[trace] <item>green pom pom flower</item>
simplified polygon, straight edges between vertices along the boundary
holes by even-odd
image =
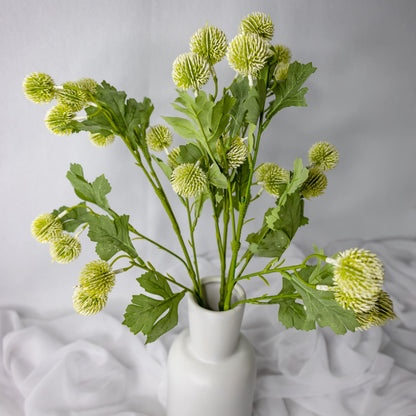
[[[84,292],[90,295],[95,296],[106,296],[112,289],[115,283],[115,274],[107,262],[101,260],[98,260],[87,263],[81,271],[79,279],[79,283]]]
[[[277,61],[280,65],[280,63],[285,64],[289,64],[291,60],[292,56],[291,50],[286,46],[281,44],[279,44],[274,46],[275,54],[277,58]]]
[[[334,274],[333,279],[335,291],[341,292],[354,298],[367,299],[373,298],[379,294],[384,280],[384,269],[382,263],[375,254],[367,250],[353,248],[338,254],[335,259],[327,258],[326,262],[333,265]]]
[[[91,143],[98,147],[105,147],[113,143],[116,137],[112,134],[105,136],[99,133],[90,133],[89,136]]]
[[[76,259],[79,255],[81,250],[81,246],[80,242],[78,238],[69,234],[61,234],[61,236],[51,242],[50,250],[50,254],[53,260],[61,264],[65,264],[71,262]]]
[[[252,78],[257,76],[258,72],[263,68],[270,55],[269,43],[259,36],[252,34],[240,34],[233,39],[228,46],[227,57],[229,64],[235,71],[241,75],[249,77],[250,85],[252,85]]]
[[[239,33],[244,34],[255,34],[269,41],[273,38],[274,30],[274,26],[272,21],[269,16],[263,13],[259,12],[254,12],[245,17],[241,22],[239,28]]]
[[[335,147],[335,146],[330,143],[322,141],[314,144],[310,149],[308,153],[309,162],[321,170],[326,171],[333,169],[337,164],[339,160],[339,153]]]
[[[46,115],[45,120],[46,127],[55,134],[60,135],[68,135],[73,133],[73,129],[67,125],[75,118],[75,114],[71,110],[66,107],[61,105],[57,105],[49,110]]]
[[[290,172],[283,168],[280,168],[277,164],[271,163],[265,163],[260,165],[256,172],[256,178],[258,183],[266,192],[275,197],[279,197],[279,186],[288,182],[290,177]]]
[[[226,37],[223,31],[213,26],[207,25],[197,30],[192,37],[190,43],[190,48],[193,53],[195,53],[203,58],[211,65],[213,65],[222,60],[225,55],[227,47],[227,42]]]
[[[170,147],[172,143],[173,139],[173,135],[170,129],[163,125],[156,125],[149,128],[146,135],[146,141],[150,149],[154,151],[158,152]]]
[[[180,149],[179,147],[175,147],[168,153],[167,160],[168,165],[173,169],[174,169],[179,166],[179,163],[177,161],[177,157],[178,157],[180,153]]]
[[[358,328],[362,330],[366,330],[374,326],[382,326],[387,322],[396,318],[393,308],[393,303],[388,294],[381,290],[372,309],[367,312],[360,313],[356,313],[356,317],[361,326]]]
[[[76,287],[73,294],[73,306],[76,312],[82,315],[86,316],[93,315],[101,311],[105,306],[107,302],[107,296],[105,295],[102,296],[98,295],[91,295],[85,291],[80,287]]]
[[[351,309],[357,313],[367,312],[371,310],[374,306],[377,299],[377,295],[370,294],[369,296],[362,295],[356,296],[343,292],[336,287],[331,289],[334,291],[334,297],[337,302],[345,309]]]
[[[69,81],[63,84],[62,87],[57,90],[57,95],[56,97],[59,104],[67,108],[73,112],[77,112],[83,109],[87,103],[88,98],[85,90],[76,82]]]
[[[274,72],[274,76],[276,80],[286,80],[288,75],[288,72],[290,64],[288,63],[281,63],[277,65]]]
[[[175,192],[181,196],[187,198],[192,197],[196,197],[203,191],[207,184],[207,179],[205,174],[201,168],[197,164],[189,163],[184,163],[175,168],[172,174],[171,180],[172,186]]]
[[[193,52],[188,52],[177,57],[173,64],[172,75],[173,80],[178,88],[184,90],[191,88],[198,90],[208,82],[210,76],[207,62],[205,59]]]
[[[34,238],[39,242],[43,243],[50,242],[57,238],[61,235],[63,231],[63,227],[61,222],[54,215],[49,213],[39,215],[32,223],[31,226],[31,232]]]
[[[313,165],[309,170],[308,177],[304,183],[303,183],[301,188],[301,192],[304,197],[308,199],[312,197],[317,197],[323,194],[327,186],[327,178],[325,174],[318,168]]]
[[[75,82],[78,86],[78,87],[94,95],[96,94],[97,90],[98,83],[93,79],[89,78],[82,78]]]
[[[248,154],[247,146],[242,138],[237,136],[231,140],[230,148],[227,152],[226,155],[228,167],[235,169],[242,165],[246,159]]]
[[[24,79],[23,84],[23,90],[26,97],[33,102],[38,103],[47,103],[51,101],[55,96],[55,83],[51,77],[47,74],[39,72],[34,73],[30,74]]]

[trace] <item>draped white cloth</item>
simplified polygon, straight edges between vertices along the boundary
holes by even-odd
[[[382,328],[373,328],[366,332],[349,333],[343,336],[336,336],[327,328],[309,332],[284,329],[278,321],[276,309],[268,306],[247,306],[242,329],[255,348],[257,356],[258,375],[253,416],[416,416],[416,313],[413,296],[416,292],[416,241],[397,239],[366,242],[365,247],[379,254],[385,264],[386,272],[385,287],[392,297],[398,319],[389,323]],[[29,313],[2,309],[0,313],[0,328],[2,365],[0,369],[0,415],[12,416],[164,416],[167,351],[173,338],[186,324],[186,319],[182,319],[174,331],[153,344],[144,345],[142,337],[132,335],[116,318],[104,313],[88,320],[73,313],[50,320],[31,318]],[[251,282],[246,288],[251,297],[264,290],[262,282]],[[289,257],[292,262],[303,259],[300,252],[292,250]],[[346,248],[357,246],[358,241],[341,245]],[[341,249],[332,244],[331,250]],[[183,301],[181,314],[186,306]]]

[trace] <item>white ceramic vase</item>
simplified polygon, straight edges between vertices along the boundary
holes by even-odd
[[[170,350],[168,360],[168,389],[167,416],[251,416],[256,376],[255,357],[253,349],[246,338],[240,331],[244,310],[244,304],[240,304],[233,309],[223,312],[217,311],[220,289],[220,278],[214,277],[202,279],[202,287],[210,309],[206,309],[198,305],[194,297],[188,296],[189,329],[184,330],[175,340]],[[236,285],[233,295],[233,302],[245,298],[245,292],[241,286]]]

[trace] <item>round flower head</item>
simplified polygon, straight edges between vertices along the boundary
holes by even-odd
[[[192,197],[196,197],[203,191],[207,184],[207,179],[205,174],[201,168],[196,164],[190,163],[181,164],[175,168],[172,174],[171,180],[172,186],[175,192],[183,197],[187,198]]]
[[[275,52],[276,57],[277,55],[277,61],[280,65],[280,63],[285,64],[289,64],[292,56],[291,51],[287,46],[280,44],[274,46]]]
[[[334,272],[333,281],[336,290],[357,298],[372,298],[380,293],[384,278],[384,269],[382,263],[375,254],[367,250],[353,248],[338,254],[336,259],[327,258],[326,262],[333,265]]]
[[[105,295],[102,296],[98,295],[91,295],[86,292],[80,287],[76,287],[73,294],[73,306],[76,312],[80,314],[88,316],[93,315],[101,311],[105,307],[107,300],[107,296]]]
[[[59,104],[65,107],[74,112],[82,110],[85,106],[87,102],[87,97],[86,90],[82,89],[77,82],[67,82],[62,85],[62,88],[57,90],[57,100]]]
[[[98,83],[93,79],[89,78],[82,78],[78,80],[77,79],[76,83],[79,87],[80,88],[92,94],[92,95],[96,94],[97,90]]]
[[[303,196],[308,199],[312,197],[317,197],[323,194],[327,186],[327,178],[325,174],[321,170],[314,166],[309,169],[308,177],[302,185],[301,190]]]
[[[230,148],[227,152],[226,155],[228,166],[229,167],[234,169],[238,167],[243,164],[247,157],[248,151],[243,139],[237,136],[231,140]]]
[[[49,213],[39,215],[32,223],[31,226],[31,232],[34,238],[39,242],[44,243],[52,241],[58,237],[62,234],[63,228],[62,223],[53,215]]]
[[[50,250],[50,254],[53,260],[61,264],[65,264],[71,262],[76,259],[79,255],[81,250],[81,246],[80,242],[78,238],[69,234],[61,234],[61,236],[51,242]]]
[[[198,90],[209,81],[209,71],[207,61],[200,56],[192,52],[188,52],[177,57],[173,64],[172,75],[173,80],[178,88],[185,90],[191,88]]]
[[[263,187],[266,192],[275,197],[279,197],[279,186],[288,182],[290,177],[290,173],[285,168],[281,168],[277,165],[273,163],[264,163],[257,169],[256,174],[256,178],[258,183]]]
[[[244,76],[250,77],[256,77],[258,73],[264,66],[270,55],[270,51],[269,44],[262,38],[253,34],[240,34],[233,39],[228,46],[227,57],[229,64],[236,72]]]
[[[163,125],[156,125],[149,128],[146,135],[146,141],[150,149],[157,152],[162,151],[167,148],[172,144],[173,139],[173,135],[169,128]]]
[[[177,161],[177,157],[178,157],[180,153],[180,148],[178,147],[174,147],[169,153],[167,157],[167,162],[170,167],[174,169],[178,166],[179,166],[179,163]]]
[[[308,153],[309,162],[321,170],[326,171],[333,169],[337,164],[339,160],[339,153],[335,147],[335,146],[330,143],[326,142],[318,142],[313,145],[310,149]]]
[[[283,80],[287,79],[288,72],[290,64],[288,63],[281,63],[277,65],[274,72],[274,76],[276,79],[277,80]]]
[[[89,138],[92,144],[93,143],[95,146],[100,147],[105,147],[113,143],[116,137],[112,134],[105,136],[99,133],[89,133]]]
[[[351,295],[350,293],[346,293],[342,291],[336,287],[332,290],[334,290],[334,297],[337,302],[345,309],[351,309],[355,312],[359,313],[366,312],[370,311],[374,306],[376,302],[377,298],[377,294],[371,294],[368,296],[359,296]]]
[[[225,55],[227,47],[227,42],[226,37],[223,31],[213,26],[207,25],[197,30],[192,37],[190,43],[190,47],[191,51],[204,58],[211,65],[213,65],[220,61]]]
[[[239,28],[239,33],[246,34],[255,34],[269,41],[272,39],[274,32],[274,26],[272,21],[269,16],[263,13],[259,12],[254,12],[245,17],[241,22]]]
[[[115,283],[115,274],[107,262],[100,260],[96,260],[98,261],[93,261],[85,265],[81,271],[79,279],[79,283],[82,288],[84,292],[94,296],[104,296],[108,294],[112,289]]]
[[[393,303],[387,293],[381,290],[373,308],[367,312],[359,313],[356,314],[357,321],[361,324],[359,329],[365,330],[373,326],[381,326],[390,320],[394,319],[397,317],[394,312],[393,307]]]
[[[75,116],[73,112],[69,109],[61,105],[57,105],[49,110],[46,115],[45,120],[46,127],[55,134],[60,135],[68,135],[73,133],[73,129],[67,125],[73,120]]]
[[[26,97],[30,100],[36,103],[48,103],[54,98],[55,94],[55,84],[52,78],[47,74],[39,72],[36,72],[29,75],[24,79],[23,84],[23,90]]]

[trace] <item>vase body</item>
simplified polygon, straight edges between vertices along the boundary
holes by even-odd
[[[246,338],[240,331],[244,310],[244,304],[239,304],[236,308],[223,312],[216,311],[220,292],[220,279],[215,277],[202,279],[202,285],[205,299],[212,310],[200,307],[192,295],[188,297],[189,328],[180,333],[172,345],[168,359],[168,387],[167,416],[251,416],[256,376],[255,359],[254,351]],[[236,285],[233,295],[233,301],[244,298],[245,294],[241,286]]]

